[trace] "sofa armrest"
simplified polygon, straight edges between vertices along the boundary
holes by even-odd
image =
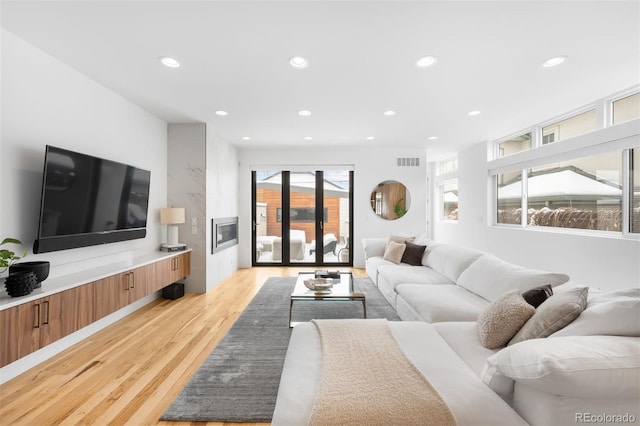
[[[365,260],[375,256],[383,257],[387,242],[387,238],[377,238],[363,238],[362,242],[364,249]]]

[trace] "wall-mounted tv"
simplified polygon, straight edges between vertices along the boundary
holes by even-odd
[[[47,145],[46,147],[38,231],[33,250],[34,254],[116,242],[146,237],[150,178],[150,171],[144,170],[117,162]]]

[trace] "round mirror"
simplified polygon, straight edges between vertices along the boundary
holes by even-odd
[[[390,180],[379,183],[371,193],[371,207],[374,213],[380,217],[387,220],[395,220],[400,218],[406,214],[410,207],[410,194],[405,185],[397,181]]]

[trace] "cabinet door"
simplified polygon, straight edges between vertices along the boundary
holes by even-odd
[[[150,294],[156,291],[160,290],[172,282],[170,281],[171,263],[171,259],[167,259],[160,261],[156,262],[147,266],[152,269],[148,274],[147,289]]]
[[[128,293],[128,302],[131,303],[149,294],[147,290],[148,282],[153,280],[153,266],[142,266],[122,275],[123,283],[125,289]]]
[[[170,284],[184,278],[190,274],[190,252],[189,252],[176,256],[170,259]]]
[[[94,284],[93,283],[71,289],[53,296],[58,296],[58,305],[60,308],[60,314],[61,336],[66,336],[94,322],[95,318],[94,311]],[[50,305],[53,306],[53,299]]]
[[[31,353],[39,348],[41,305],[39,300],[32,302],[23,304],[15,307],[0,311],[0,367],[8,364],[18,359]]]
[[[122,277],[123,274],[118,274],[100,280],[93,283],[94,289],[94,312],[96,321],[120,309],[128,304],[128,292],[125,290]]]

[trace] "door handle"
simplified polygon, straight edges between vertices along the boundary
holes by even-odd
[[[44,312],[43,316],[44,318],[42,324],[44,325],[49,324],[49,312],[50,310],[49,301],[45,301],[43,304],[43,308]]]
[[[33,328],[39,328],[40,326],[40,304],[36,304],[35,306],[34,304],[34,324]]]

